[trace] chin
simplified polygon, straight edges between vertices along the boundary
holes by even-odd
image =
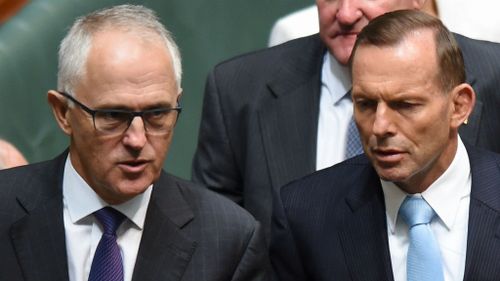
[[[408,177],[409,176],[401,171],[400,171],[393,169],[385,169],[378,167],[376,169],[377,173],[382,180],[393,182],[404,182]]]
[[[120,183],[117,187],[117,189],[123,196],[131,198],[144,192],[153,182],[152,180],[142,179],[141,180],[137,180],[129,181],[131,180],[126,180]]]
[[[333,54],[331,50],[330,51],[331,53],[337,61],[343,65],[347,65],[347,64],[349,61],[350,56],[352,48],[340,47],[335,49],[333,50]]]

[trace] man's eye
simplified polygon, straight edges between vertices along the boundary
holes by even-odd
[[[355,100],[355,105],[358,109],[362,110],[371,108],[377,105],[375,101],[360,99],[361,100]]]
[[[148,118],[161,118],[165,117],[168,113],[168,111],[163,110],[160,110],[156,111],[148,112]]]
[[[416,103],[409,102],[403,101],[399,101],[401,102],[397,102],[393,103],[393,108],[401,110],[410,110],[414,109],[419,105]]]
[[[110,111],[102,111],[104,112],[99,112],[99,113],[98,117],[105,121],[109,121],[110,122],[114,121],[115,122],[119,122],[128,120],[129,116],[129,113]]]

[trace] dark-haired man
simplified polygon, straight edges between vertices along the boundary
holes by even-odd
[[[316,0],[319,18],[319,34],[294,40],[282,45],[237,57],[222,63],[215,67],[208,76],[198,146],[193,162],[193,179],[241,204],[261,222],[269,235],[272,204],[272,193],[290,181],[339,162],[354,154],[350,148],[356,146],[352,123],[352,103],[350,94],[351,78],[347,64],[357,35],[370,20],[386,12],[401,9],[421,9],[426,0],[372,0],[368,1],[350,0]],[[455,34],[464,55],[467,82],[473,87],[477,95],[476,106],[466,125],[460,128],[460,133],[465,142],[500,153],[500,93],[500,44],[473,40]]]
[[[273,265],[282,280],[493,280],[500,276],[497,262],[500,256],[496,222],[500,219],[500,155],[464,145],[458,134],[459,127],[469,118],[475,102],[475,91],[466,83],[462,55],[454,38],[439,20],[421,12],[408,10],[388,13],[370,22],[359,35],[351,59],[353,86],[354,117],[359,130],[365,153],[283,187],[276,200],[272,232],[271,256]]]

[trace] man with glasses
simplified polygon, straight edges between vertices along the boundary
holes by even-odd
[[[122,5],[94,12],[77,20],[61,43],[59,57],[58,89],[48,91],[48,101],[58,124],[70,140],[69,149],[53,160],[0,173],[0,280],[70,280],[75,281],[94,280],[201,280],[265,280],[269,269],[265,247],[259,225],[249,214],[230,201],[195,185],[165,173],[162,168],[181,109],[178,102],[181,95],[181,65],[179,51],[170,34],[158,20],[152,11],[140,6]]]

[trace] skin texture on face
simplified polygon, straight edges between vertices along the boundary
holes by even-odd
[[[141,117],[136,117],[123,135],[108,136],[96,131],[93,125],[91,116],[76,106],[67,108],[66,100],[51,90],[48,97],[60,126],[70,137],[70,152],[72,164],[80,175],[96,192],[102,199],[111,204],[122,203],[141,193],[159,177],[172,137],[172,132],[161,136],[150,135],[146,132]],[[94,36],[87,63],[86,76],[76,88],[75,97],[84,104],[93,109],[121,109],[135,111],[165,107],[175,107],[180,94],[176,83],[170,55],[158,38],[145,39],[135,34],[114,29],[101,31]]]
[[[419,9],[426,0],[316,0],[318,10],[320,35],[321,39],[326,45],[330,53],[342,64],[347,64],[353,48],[357,35],[368,23],[372,19],[387,12],[404,9]]]
[[[434,43],[432,31],[422,30],[410,35],[399,45],[388,47],[360,46],[356,53],[353,64],[353,87],[352,94],[354,106],[354,117],[359,130],[365,152],[382,179],[394,182],[408,193],[424,192],[448,167],[455,156],[458,140],[457,134],[459,125],[468,117],[474,102],[474,92],[468,84],[461,84],[448,93],[444,93],[438,82],[438,69]]]

